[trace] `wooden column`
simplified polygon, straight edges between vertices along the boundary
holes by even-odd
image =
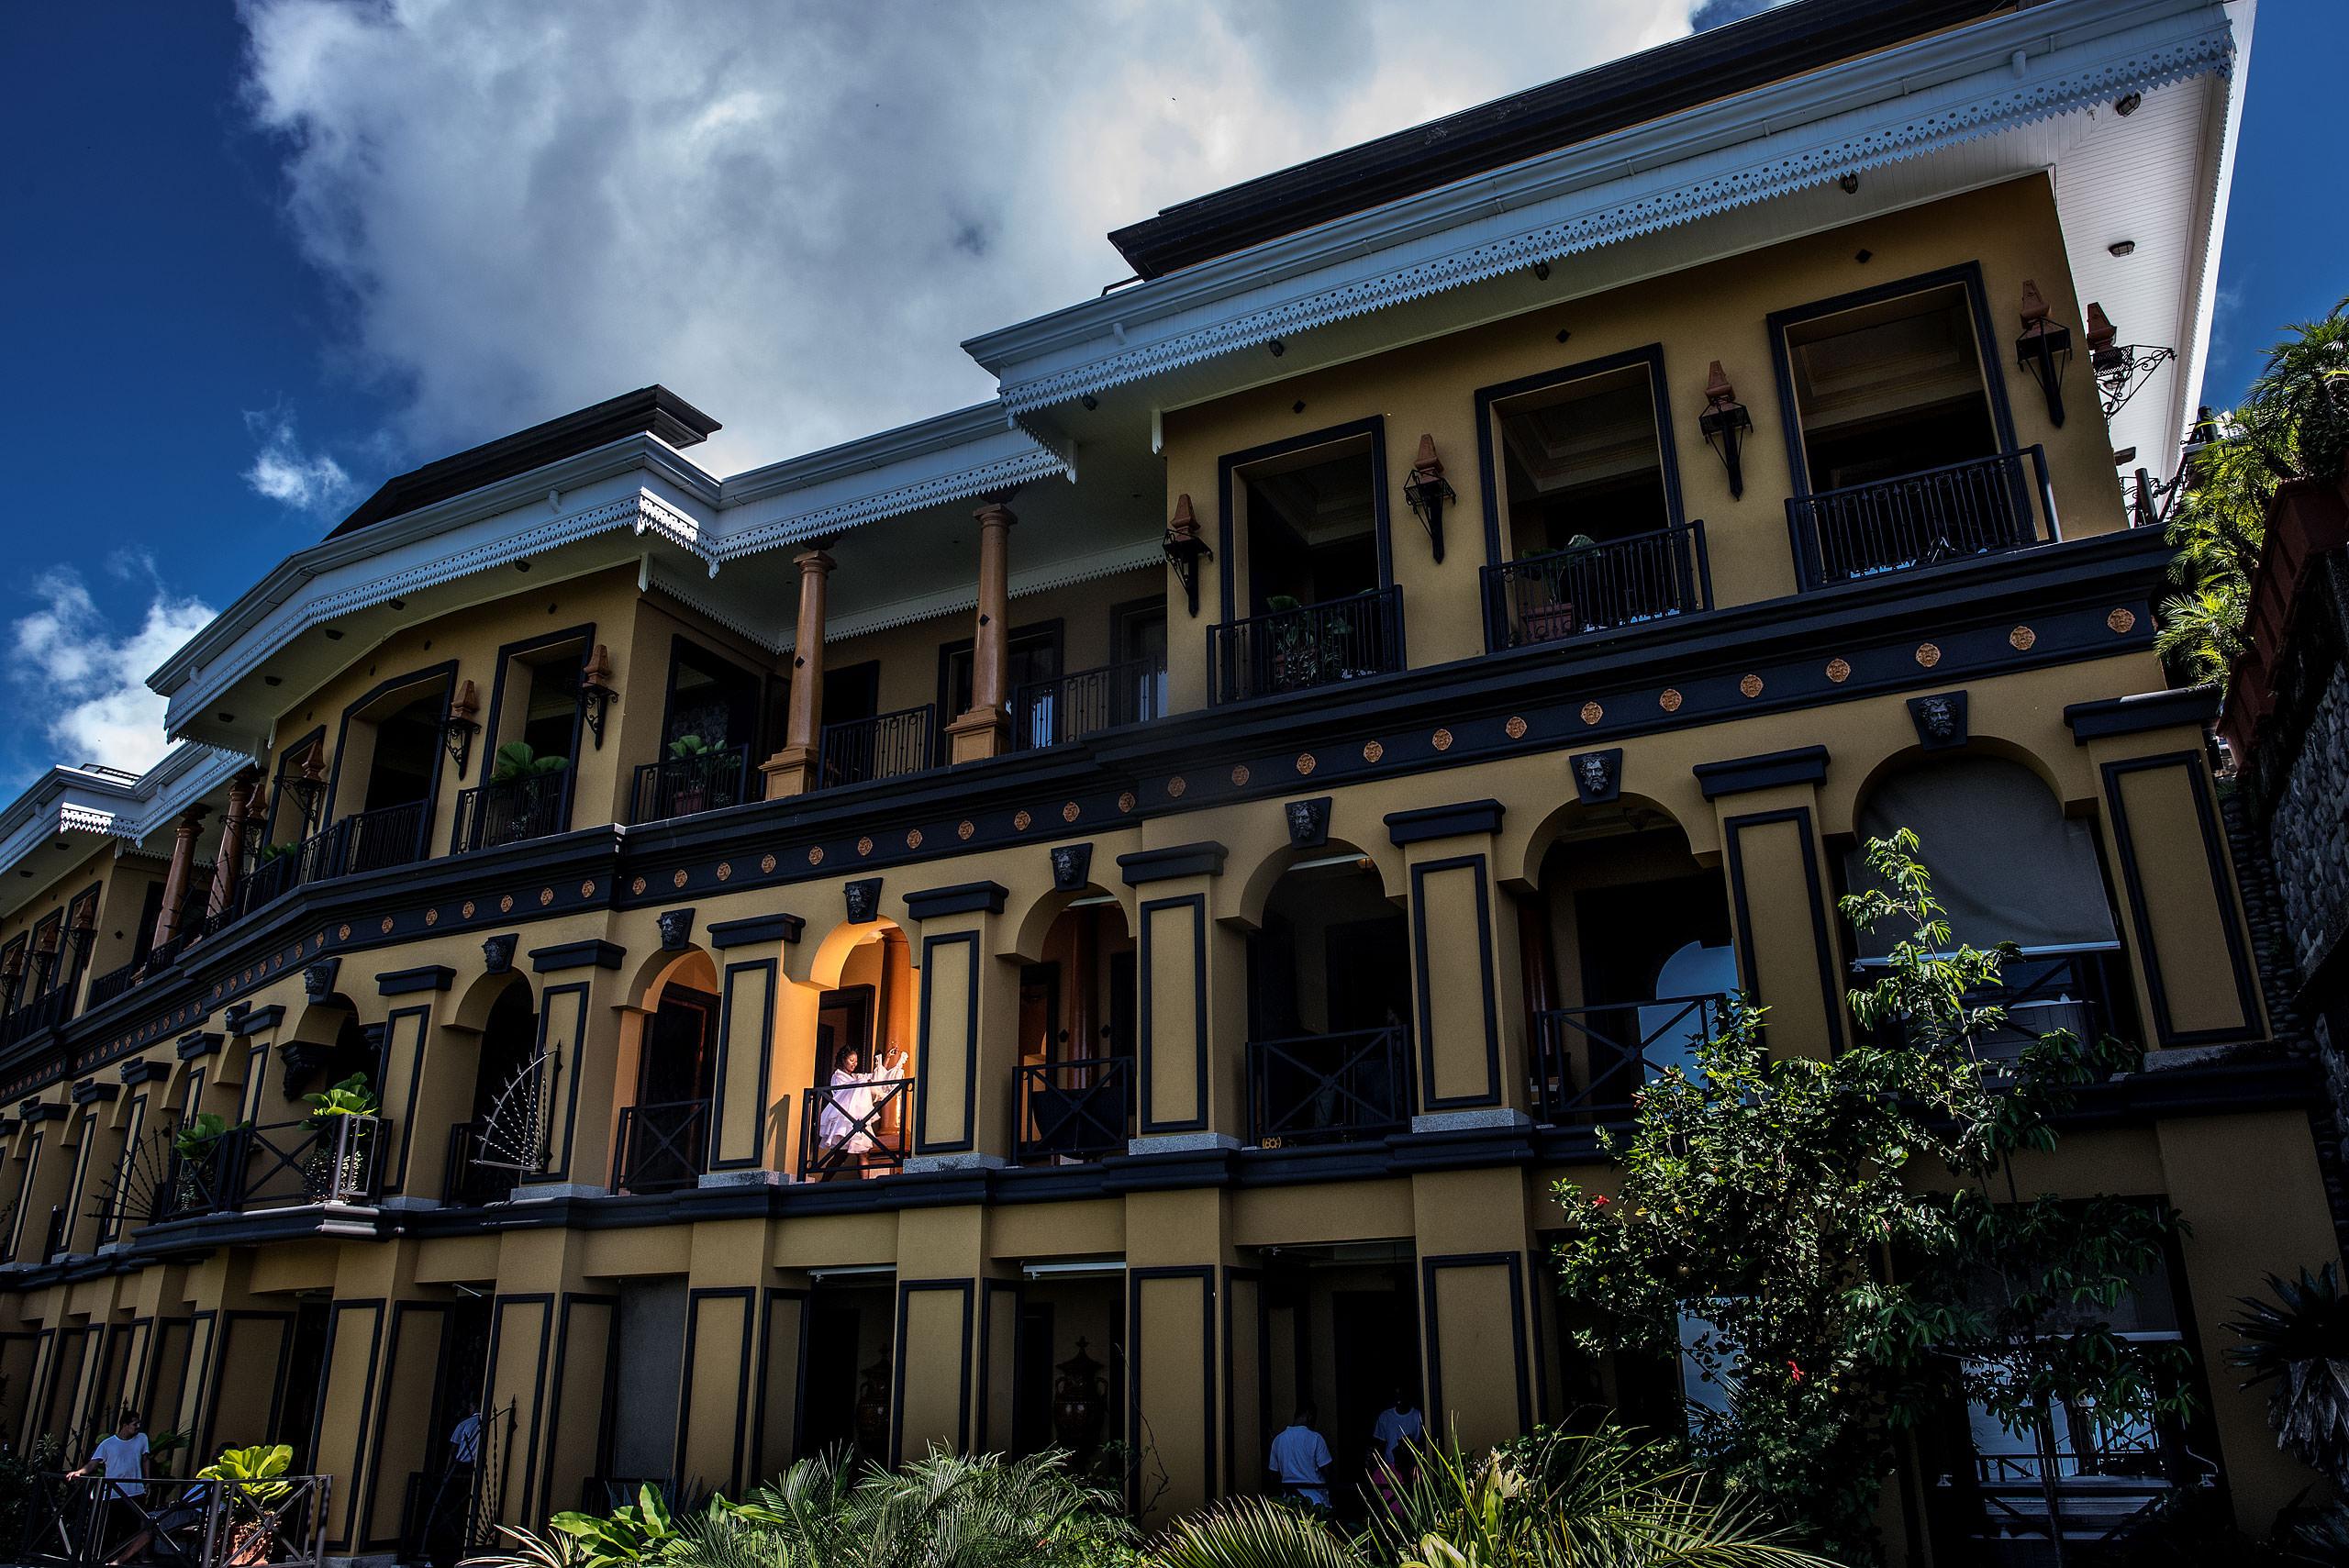
[[[195,845],[207,809],[200,806],[187,809],[177,825],[173,848],[163,892],[162,904],[153,933],[153,945],[160,947],[174,939],[179,930],[179,908],[187,893],[192,877]]]
[[[216,856],[215,873],[207,905],[207,915],[217,916],[226,910],[233,897],[240,866],[251,800],[261,774],[257,769],[248,768],[236,776],[230,784],[228,805],[223,819],[222,840]]]
[[[785,744],[761,767],[766,777],[765,798],[775,798],[807,793],[815,787],[821,744],[827,578],[837,562],[819,547],[796,555],[794,562],[801,568],[800,595],[789,690]]]
[[[1002,502],[991,502],[974,512],[980,528],[980,567],[976,628],[974,632],[972,705],[948,727],[952,762],[957,763],[996,756],[1007,750],[1009,735],[1008,619],[1008,532],[1018,517]]]

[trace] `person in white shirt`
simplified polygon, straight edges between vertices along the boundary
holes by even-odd
[[[97,1443],[83,1466],[71,1473],[75,1478],[100,1473],[104,1475],[103,1498],[108,1503],[107,1517],[126,1527],[135,1519],[140,1528],[128,1542],[106,1559],[109,1563],[124,1563],[142,1554],[154,1539],[154,1530],[133,1506],[142,1496],[150,1444],[137,1413],[124,1410],[115,1433]]]
[[[1313,1427],[1319,1412],[1309,1402],[1298,1407],[1291,1425],[1272,1440],[1268,1467],[1278,1478],[1286,1490],[1318,1508],[1327,1508],[1330,1499],[1325,1472],[1333,1458],[1325,1440]]]
[[[1408,1468],[1408,1457],[1401,1451],[1404,1446],[1419,1442],[1424,1430],[1424,1418],[1411,1403],[1407,1389],[1397,1388],[1393,1407],[1381,1411],[1374,1426],[1374,1439],[1388,1464],[1399,1471]]]

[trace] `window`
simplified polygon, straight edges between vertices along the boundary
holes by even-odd
[[[826,725],[851,723],[877,717],[880,668],[879,661],[869,661],[857,664],[826,671],[823,677],[822,722]]]
[[[687,737],[696,737],[710,751],[722,751],[753,743],[761,677],[680,637],[674,641],[662,736],[663,756],[669,744]]]
[[[1007,701],[1014,699],[1022,684],[1051,680],[1059,676],[1062,626],[1058,620],[1013,629],[1008,646],[1008,690],[1004,694]],[[941,646],[941,710],[937,718],[942,727],[969,711],[973,702],[974,642],[966,639]],[[827,722],[836,722],[828,712]]]
[[[1605,542],[1665,528],[1675,520],[1658,433],[1655,389],[1649,364],[1642,362],[1496,400],[1491,410],[1498,427],[1508,556],[1516,560],[1565,550],[1579,543]]]
[[[440,754],[440,725],[443,694],[437,688],[406,700],[377,721],[361,810],[369,811],[421,801],[429,795]]]
[[[561,756],[575,762],[580,710],[579,695],[585,647],[583,639],[569,639],[554,646],[515,655],[507,667],[505,701],[515,706],[510,722],[500,725],[499,744],[518,740],[529,747],[535,758]]]
[[[1243,475],[1250,615],[1297,606],[1314,605],[1355,595],[1382,586],[1376,499],[1377,478],[1367,435],[1338,444],[1255,465]]]
[[[1954,283],[1787,326],[1786,347],[1808,487],[1812,492],[1838,490],[1994,455],[2000,450],[1965,284]]]

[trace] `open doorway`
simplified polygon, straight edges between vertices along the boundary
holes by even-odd
[[[1408,1125],[1411,1103],[1408,1043],[1411,1005],[1408,917],[1387,897],[1371,860],[1340,844],[1291,866],[1275,885],[1249,946],[1250,1035],[1247,1054],[1251,1141],[1264,1146],[1375,1137]]]
[[[1326,1473],[1341,1517],[1351,1517],[1362,1485],[1374,1474],[1371,1459],[1379,1416],[1400,1401],[1419,1410],[1420,1334],[1414,1243],[1405,1240],[1266,1248],[1263,1250],[1262,1328],[1263,1385],[1258,1395],[1266,1442],[1308,1405],[1333,1459]],[[1252,1467],[1256,1489],[1272,1485],[1264,1454],[1257,1452],[1234,1468],[1237,1480]]]
[[[1092,886],[1063,908],[1044,937],[1042,962],[1022,969],[1019,1031],[1020,1060],[1019,1153],[1024,1163],[1079,1162],[1125,1151],[1131,1132],[1134,1102],[1132,1013],[1135,943],[1122,908],[1114,895]]]
[[[714,967],[705,953],[694,952],[673,968],[658,986],[645,1019],[638,1060],[635,1102],[621,1112],[615,1187],[632,1192],[664,1191],[695,1184],[707,1166],[709,1109],[716,1088],[717,1034],[719,1006]]]
[[[804,1181],[859,1180],[888,1174],[899,1169],[908,1151],[916,1067],[911,1045],[917,1001],[909,950],[904,931],[890,921],[874,922],[847,950],[837,982],[818,999],[812,1076],[801,1114],[800,1174]]]
[[[893,1407],[894,1273],[884,1269],[819,1276],[809,1296],[806,1362],[801,1369],[798,1454],[842,1453],[863,1462],[886,1464]]]

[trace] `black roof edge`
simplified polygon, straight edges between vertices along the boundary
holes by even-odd
[[[695,445],[723,427],[665,387],[654,384],[442,459],[390,479],[327,536],[339,537],[637,433],[650,433],[675,449]]]
[[[1163,209],[1157,217],[1112,231],[1108,238],[1145,281],[1370,208],[2011,7],[2014,0],[1795,0],[1759,14]]]

